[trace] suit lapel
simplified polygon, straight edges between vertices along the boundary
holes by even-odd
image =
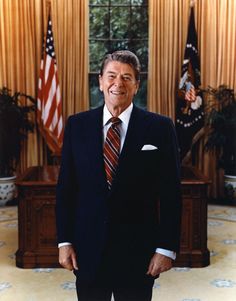
[[[128,128],[123,148],[121,154],[120,158],[119,165],[123,164],[123,160],[124,160],[128,159],[129,155],[129,153],[135,150],[139,149],[143,141],[143,137],[145,133],[147,123],[145,122],[146,118],[146,114],[134,106],[132,111]]]
[[[96,180],[101,189],[108,189],[107,186],[106,177],[104,168],[103,153],[103,106],[97,109],[91,110],[90,113],[88,123],[89,125],[87,131],[87,150],[89,158],[90,164],[90,166],[92,170],[93,176]]]

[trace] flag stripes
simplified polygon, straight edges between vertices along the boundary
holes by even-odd
[[[63,129],[62,106],[61,97],[59,85],[58,74],[55,55],[53,39],[52,27],[51,20],[49,15],[48,21],[48,25],[46,39],[46,44],[43,50],[43,55],[41,60],[38,87],[37,110],[37,119],[39,126],[40,131],[44,137],[47,144],[49,148],[52,152],[56,153],[60,152],[62,146],[63,134]]]
[[[191,83],[187,84],[186,85],[185,99],[188,101],[194,102],[196,99],[196,93],[194,85]]]

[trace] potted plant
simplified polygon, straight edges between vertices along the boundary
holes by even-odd
[[[0,91],[0,205],[4,205],[14,197],[15,191],[15,171],[20,159],[20,155],[22,140],[26,138],[29,131],[33,132],[34,124],[28,117],[29,113],[30,112],[35,110],[35,100],[31,96],[17,92],[11,95],[10,90],[4,87]],[[23,97],[28,99],[33,103],[30,105],[24,105],[22,101]]]
[[[203,91],[207,99],[207,105],[205,109],[206,115],[205,121],[206,119],[207,140],[205,146],[206,150],[210,151],[214,150],[218,159],[218,168],[223,168],[225,175],[225,186],[226,196],[232,199],[236,199],[236,97],[233,89],[231,89],[224,85],[220,85],[217,89],[210,87]]]

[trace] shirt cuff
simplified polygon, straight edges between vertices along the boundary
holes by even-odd
[[[58,248],[65,246],[72,245],[71,243],[67,242],[62,242],[64,243],[59,243],[58,246]]]
[[[174,260],[176,259],[176,252],[160,248],[157,248],[156,251],[156,253],[158,253],[168,257]]]

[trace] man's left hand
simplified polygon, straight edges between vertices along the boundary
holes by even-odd
[[[162,273],[171,269],[172,267],[172,259],[159,253],[155,253],[151,260],[148,268],[147,275],[151,275],[151,276],[155,277],[161,273]]]

